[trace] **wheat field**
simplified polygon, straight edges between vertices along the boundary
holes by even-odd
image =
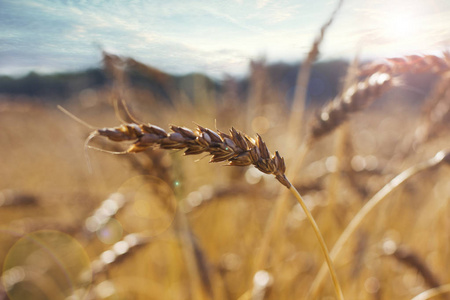
[[[168,75],[133,59],[103,53],[105,73],[109,74],[111,84],[100,89],[84,91],[65,100],[60,110],[54,103],[40,104],[29,100],[4,96],[0,102],[0,260],[2,264],[0,299],[369,299],[447,299],[450,280],[450,215],[449,120],[449,89],[450,59],[446,51],[436,55],[412,55],[368,63],[354,62],[345,70],[338,95],[322,106],[305,105],[306,95],[300,87],[308,86],[308,76],[327,28],[332,22],[334,14],[321,30],[300,70],[293,102],[287,101],[286,92],[272,84],[264,61],[251,61],[248,93],[240,96],[232,79],[224,83],[221,92],[213,91],[200,76],[191,82],[192,96],[176,87]],[[130,84],[130,68],[159,81],[170,101]],[[407,75],[424,74],[434,76],[429,89],[417,95],[408,84]],[[328,251],[321,245],[307,212],[313,216]],[[301,193],[301,200],[294,198],[293,189]],[[326,267],[324,254],[331,259]],[[334,269],[336,278],[328,276]]]

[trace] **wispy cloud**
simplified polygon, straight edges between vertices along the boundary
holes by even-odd
[[[300,60],[308,50],[321,25],[327,20],[337,1],[325,0],[260,0],[210,1],[198,0],[184,1],[168,0],[164,1],[150,0],[121,1],[117,0],[74,1],[38,0],[0,0],[0,60],[1,72],[6,70],[47,69],[66,69],[81,68],[97,64],[101,60],[98,45],[124,55],[131,56],[165,70],[177,73],[200,71],[216,74],[244,72],[249,59],[263,54],[272,60]],[[443,0],[435,0],[431,2],[412,2],[407,6],[415,16],[418,28],[414,33],[404,38],[394,38],[387,23],[389,11],[398,9],[397,16],[406,8],[400,0],[384,1],[378,0],[370,1],[346,0],[342,9],[328,32],[321,50],[325,58],[338,55],[350,57],[362,46],[363,53],[385,55],[411,49],[426,49],[449,44],[450,30],[447,24],[450,16],[450,2]],[[426,5],[424,10],[419,5]]]

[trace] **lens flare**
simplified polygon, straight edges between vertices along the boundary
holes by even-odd
[[[150,236],[158,235],[168,229],[172,224],[178,205],[173,188],[167,183],[157,177],[149,176],[136,176],[123,184],[118,192],[130,198],[132,202],[127,211],[131,217],[121,219],[123,227],[132,232],[140,232],[145,230]]]
[[[82,299],[86,293],[92,279],[92,274],[89,259],[82,246],[72,237],[64,233],[56,231],[47,230],[43,231],[39,231],[28,234],[18,240],[10,249],[7,255],[4,263],[2,280],[9,297],[11,300],[34,299],[38,300],[43,299],[65,299],[71,297]]]

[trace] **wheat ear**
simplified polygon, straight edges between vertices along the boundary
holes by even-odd
[[[337,298],[343,300],[343,295],[325,242],[315,221],[295,187],[290,183],[285,174],[286,168],[283,158],[276,152],[272,156],[259,134],[255,140],[233,128],[226,134],[219,131],[218,133],[198,125],[195,132],[187,128],[171,125],[172,132],[168,134],[165,130],[155,125],[145,124],[133,124],[124,124],[118,127],[100,129],[91,134],[105,137],[115,142],[134,141],[132,145],[122,153],[134,153],[143,151],[151,147],[157,146],[163,149],[185,149],[184,155],[191,155],[205,153],[212,155],[210,162],[223,162],[227,161],[229,166],[246,166],[253,165],[263,173],[271,174],[294,195],[304,211],[310,223],[313,228],[322,250],[334,285]]]
[[[336,98],[323,108],[313,122],[310,130],[308,143],[320,138],[329,133],[345,122],[350,114],[361,110],[368,106],[385,92],[393,86],[393,79],[388,73],[376,73],[365,80],[350,86],[342,95]]]
[[[343,248],[344,245],[369,213],[380,203],[394,190],[403,183],[414,175],[426,170],[436,167],[442,163],[450,164],[450,150],[446,151],[440,151],[432,158],[412,166],[395,177],[373,196],[360,210],[353,218],[342,233],[333,247],[330,253],[333,262],[335,261]],[[323,264],[318,274],[315,278],[310,288],[309,299],[317,299],[317,295],[325,275],[327,269]]]
[[[170,125],[172,132],[168,133],[163,129],[157,126],[148,124],[136,124],[132,123],[113,128],[104,128],[96,131],[91,135],[97,135],[106,137],[110,140],[116,142],[135,141],[127,150],[118,153],[135,153],[140,152],[152,147],[158,147],[162,149],[175,150],[185,149],[184,154],[189,155],[208,153],[213,156],[209,162],[223,162],[227,161],[229,166],[246,166],[253,165],[262,172],[268,174],[273,174],[279,182],[288,188],[291,186],[285,175],[286,166],[282,157],[276,151],[274,155],[271,155],[266,145],[258,134],[256,140],[232,128],[228,134],[219,131],[218,133],[198,125],[195,132],[185,127]]]
[[[444,52],[443,56],[431,55],[410,55],[401,57],[387,58],[382,62],[372,63],[367,65],[362,68],[359,75],[362,76],[368,76],[376,72],[388,73],[392,75],[397,75],[405,73],[438,73],[446,71],[450,68],[450,52]]]

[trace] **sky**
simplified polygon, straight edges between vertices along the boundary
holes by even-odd
[[[44,73],[74,71],[100,66],[102,50],[115,54],[134,58],[171,74],[184,74],[192,72],[201,72],[214,77],[222,77],[226,75],[242,75],[248,72],[249,61],[264,58],[269,62],[298,62],[304,58],[320,29],[337,5],[337,0],[130,0],[0,0],[0,74],[18,76],[33,71]],[[450,0],[345,0],[321,47],[321,59],[352,58],[356,55],[371,58],[394,57],[400,55],[438,53],[450,48]]]

